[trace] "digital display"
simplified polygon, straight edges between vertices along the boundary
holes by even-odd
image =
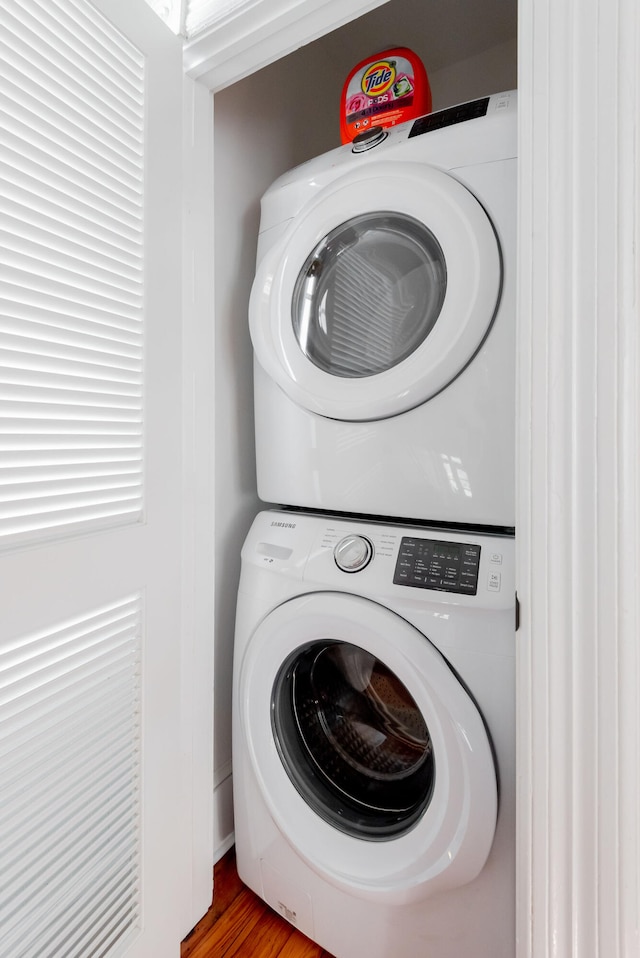
[[[462,104],[421,117],[415,121],[409,134],[410,138],[486,115],[489,102],[489,97]]]

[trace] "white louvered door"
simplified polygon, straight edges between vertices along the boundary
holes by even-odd
[[[181,44],[140,0],[6,0],[0,4],[0,642],[0,954],[6,958],[160,958],[178,955],[183,891],[189,887],[189,840],[183,811],[189,800],[180,763],[181,431]]]

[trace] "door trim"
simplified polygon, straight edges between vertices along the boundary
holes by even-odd
[[[325,0],[321,4],[316,0],[255,0],[221,18],[208,29],[184,44],[184,67],[188,76],[203,83],[211,92],[216,92],[264,67],[304,45],[382,5],[385,0]]]
[[[640,953],[640,823],[636,785],[640,774],[640,676],[638,580],[640,576],[639,456],[640,414],[640,340],[638,329],[640,210],[640,7],[636,0],[587,0],[579,4],[558,5],[551,0],[521,0],[519,64],[520,73],[519,384],[517,559],[520,610],[518,685],[518,958],[587,954],[617,958]]]

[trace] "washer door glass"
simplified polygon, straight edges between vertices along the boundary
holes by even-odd
[[[352,218],[328,234],[316,247],[303,265],[294,289],[292,311],[294,331],[303,353],[320,369],[337,377],[359,378],[374,375],[396,366],[424,342],[438,318],[445,298],[447,273],[443,251],[432,232],[414,217],[392,212],[376,212]]]
[[[272,719],[275,742],[289,778],[307,803],[326,821],[348,834],[371,840],[386,840],[409,830],[427,808],[433,791],[435,768],[431,737],[421,712],[405,686],[390,669],[369,652],[346,642],[314,642],[293,653],[280,669],[273,686]]]

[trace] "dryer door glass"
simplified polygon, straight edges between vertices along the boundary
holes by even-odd
[[[311,253],[300,272],[293,293],[292,318],[295,335],[304,354],[320,369],[332,375],[345,378],[364,378],[382,372],[399,364],[424,342],[438,319],[445,298],[447,275],[444,254],[434,234],[415,218],[395,212],[377,212],[364,214],[351,219],[328,234]]]
[[[410,829],[428,806],[433,790],[435,772],[432,743],[424,718],[405,686],[378,658],[351,644],[330,641],[315,642],[296,651],[282,666],[274,683],[272,699],[272,723],[276,744],[287,774],[306,802],[325,820],[346,833],[369,840],[388,840]]]

